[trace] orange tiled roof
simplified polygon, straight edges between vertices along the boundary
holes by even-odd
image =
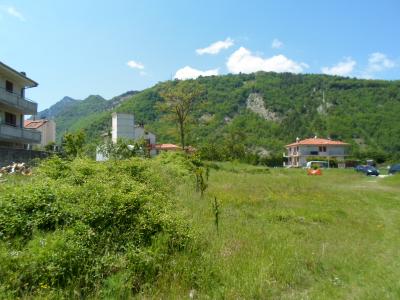
[[[334,146],[338,145],[341,145],[346,146],[350,144],[346,143],[345,143],[341,141],[336,141],[328,139],[314,138],[308,138],[310,139],[299,140],[301,141],[290,144],[286,145],[286,147],[302,145],[309,145],[318,146],[323,145],[321,146],[328,145]]]
[[[44,124],[48,122],[48,120],[25,120],[24,123],[24,127],[26,128],[35,129],[39,128],[44,125]]]
[[[155,147],[156,149],[161,150],[179,150],[182,148],[174,144],[157,144]]]

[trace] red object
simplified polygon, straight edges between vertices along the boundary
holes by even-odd
[[[174,144],[156,144],[155,147],[156,150],[174,151],[178,151],[182,148]]]
[[[307,171],[307,175],[322,175],[322,173],[321,169],[315,169],[317,170],[312,169],[308,169]]]

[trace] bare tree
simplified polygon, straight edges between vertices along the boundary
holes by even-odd
[[[159,104],[160,110],[166,113],[173,121],[177,123],[179,131],[182,149],[185,149],[187,124],[195,102],[201,100],[204,96],[205,92],[203,87],[198,82],[191,80],[179,81],[178,80],[167,83],[165,87],[160,94],[164,101]]]

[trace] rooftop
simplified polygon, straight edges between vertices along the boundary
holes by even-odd
[[[44,119],[40,120],[25,120],[24,122],[24,126],[25,128],[34,129],[40,128],[42,126],[49,121],[47,120],[43,120]]]
[[[27,75],[23,72],[19,72],[16,70],[5,64],[0,61],[0,69],[4,70],[5,71],[9,74],[12,74],[12,76],[24,81],[25,82],[27,86],[35,87],[38,86],[38,83],[26,76]]]
[[[174,144],[157,144],[155,147],[156,149],[161,150],[180,150],[181,148],[181,147]]]
[[[348,146],[350,144],[340,141],[336,141],[328,139],[316,138],[317,137],[313,138],[310,138],[302,140],[299,141],[291,144],[286,145],[286,147],[302,145],[324,146],[327,145],[336,146],[340,145],[344,146]]]

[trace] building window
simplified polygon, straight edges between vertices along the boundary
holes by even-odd
[[[11,93],[13,93],[13,83],[7,80],[6,81],[6,90]]]
[[[8,125],[15,126],[15,128],[17,124],[16,123],[16,115],[6,112],[5,115],[5,123]]]
[[[319,146],[319,152],[326,152],[326,146]]]

